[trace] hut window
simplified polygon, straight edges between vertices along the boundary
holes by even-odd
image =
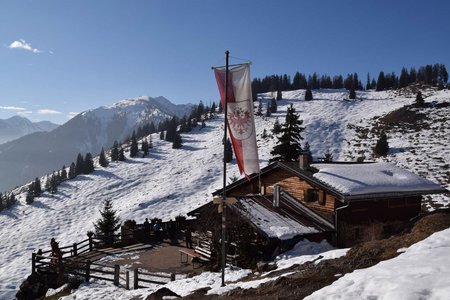
[[[324,200],[326,199],[325,194],[324,192],[320,190],[319,192],[318,190],[318,203],[322,205],[325,205],[326,201]]]
[[[309,202],[319,202],[320,204],[320,191],[315,189],[308,189],[306,195],[306,201]]]

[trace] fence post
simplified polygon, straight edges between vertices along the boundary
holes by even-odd
[[[120,266],[118,265],[114,265],[114,285],[119,286],[119,282]]]
[[[175,273],[171,273],[171,278],[170,276],[171,281],[175,281]]]
[[[86,268],[85,281],[88,282],[89,282],[90,276],[90,264],[91,264],[90,260],[87,260],[86,263]]]
[[[77,244],[75,243],[73,243],[73,256],[77,256]]]
[[[36,270],[36,253],[32,253],[32,273],[34,274]]]
[[[93,239],[92,237],[93,233],[91,232],[88,233],[89,245],[89,251],[93,251]]]
[[[129,284],[129,271],[126,271],[126,289],[129,290],[130,289]]]
[[[138,289],[139,288],[138,281],[138,268],[135,268],[134,271],[134,289]]]

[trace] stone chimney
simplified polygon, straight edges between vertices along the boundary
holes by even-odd
[[[307,170],[309,167],[309,162],[308,155],[304,153],[299,155],[299,168],[302,170]]]

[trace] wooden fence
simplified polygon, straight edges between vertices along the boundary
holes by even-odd
[[[112,241],[113,246],[121,242],[122,237],[119,233],[118,235],[111,235],[107,237],[99,236],[89,235],[87,239],[69,246],[60,247],[62,254],[62,261],[58,262],[57,258],[52,255],[51,250],[43,251],[40,250],[36,253],[32,253],[32,273],[39,272],[54,272],[60,274],[68,274],[83,277],[87,283],[91,278],[113,282],[117,286],[121,286],[130,290],[130,271],[122,268],[118,265],[111,266],[103,264],[95,263],[82,255],[98,249],[102,249]],[[145,287],[145,283],[156,284],[164,284],[175,280],[175,274],[155,273],[151,273],[142,269],[137,268],[133,270],[134,280],[133,286],[135,289]]]

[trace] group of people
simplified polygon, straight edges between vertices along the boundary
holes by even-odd
[[[156,240],[161,242],[163,240],[161,223],[157,220],[153,225],[149,222],[148,218],[146,218],[144,224],[143,223],[144,227],[145,234],[146,236],[150,236],[152,231],[154,232],[156,239]],[[168,231],[170,240],[171,240],[172,244],[176,244],[178,243],[176,233],[176,229],[175,222],[171,222],[170,226]],[[192,234],[190,228],[186,228],[185,231],[185,235],[186,247],[188,248],[192,248]]]

